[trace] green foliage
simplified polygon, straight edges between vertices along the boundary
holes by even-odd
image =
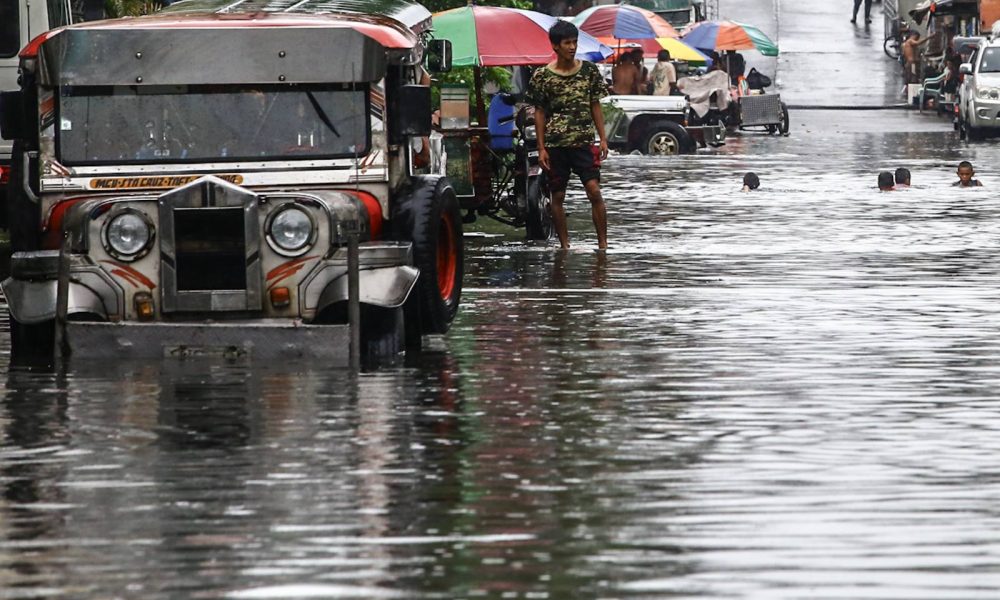
[[[425,0],[420,3],[433,13],[465,6],[471,3],[467,0]],[[480,0],[474,3],[481,6],[495,6],[533,10],[533,4],[532,0]]]
[[[446,73],[437,73],[433,75],[433,85],[432,89],[433,103],[435,107],[440,107],[440,85],[445,84],[464,84],[468,87],[470,107],[475,108],[475,80],[473,67],[456,67]],[[497,89],[508,92],[511,88],[511,72],[503,67],[488,67],[482,69],[482,78],[484,85],[487,89]]]

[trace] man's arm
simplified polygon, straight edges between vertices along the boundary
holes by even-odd
[[[535,123],[539,165],[546,171],[550,170],[549,157],[545,145],[545,129],[546,121],[544,109],[539,106],[534,106],[534,119]]]
[[[605,128],[604,120],[600,102],[591,102],[591,112],[594,124],[597,129],[600,141],[600,156],[602,160],[606,159],[609,152],[609,148]]]

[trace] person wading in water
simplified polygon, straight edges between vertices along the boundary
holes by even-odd
[[[578,31],[574,24],[559,20],[549,31],[549,37],[557,57],[555,61],[536,71],[532,77],[527,93],[527,100],[534,105],[539,164],[546,171],[551,200],[552,221],[562,248],[570,248],[564,202],[569,177],[572,171],[579,176],[592,207],[592,215],[600,249],[607,249],[607,220],[605,204],[600,191],[600,161],[608,156],[608,147],[600,101],[607,93],[606,85],[596,66],[590,62],[576,59]],[[600,141],[599,146],[594,145],[595,127]]]

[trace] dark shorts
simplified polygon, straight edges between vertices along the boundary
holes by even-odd
[[[593,179],[600,180],[600,147],[593,145],[575,147],[550,147],[548,151],[551,169],[547,174],[549,192],[559,192],[566,190],[571,172],[575,172],[579,177],[581,184]]]

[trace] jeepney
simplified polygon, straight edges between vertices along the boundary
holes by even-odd
[[[370,5],[350,0],[186,0],[147,17],[92,22],[53,30],[33,40],[20,54],[21,90],[2,94],[2,136],[14,141],[11,184],[11,276],[1,284],[10,308],[12,356],[32,359],[68,349],[76,357],[152,357],[220,354],[272,359],[314,358],[340,365],[359,354],[377,359],[419,344],[421,334],[447,332],[459,306],[463,267],[462,225],[455,194],[446,177],[415,174],[413,147],[431,133],[431,96],[420,69],[447,70],[451,51],[447,43],[427,40],[432,15],[419,4],[389,0]]]
[[[723,145],[726,137],[726,127],[721,124],[694,125],[689,123],[691,112],[688,100],[682,96],[612,95],[602,100],[602,108],[609,145],[614,149],[623,152],[639,151],[643,154],[662,155],[693,154],[699,147]]]

